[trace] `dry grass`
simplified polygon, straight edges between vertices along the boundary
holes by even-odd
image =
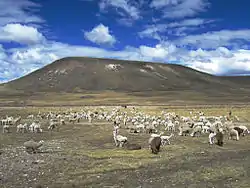
[[[238,142],[226,139],[224,148],[208,145],[207,135],[197,138],[174,136],[172,144],[161,148],[161,152],[157,155],[153,155],[147,148],[148,135],[142,134],[138,135],[130,134],[125,130],[121,130],[121,135],[126,135],[131,142],[142,144],[143,150],[129,151],[123,149],[115,148],[112,142],[112,127],[110,123],[104,122],[94,122],[92,125],[85,121],[79,124],[68,124],[60,128],[60,132],[53,132],[51,136],[46,130],[43,134],[34,135],[29,133],[23,134],[16,134],[14,127],[11,134],[4,134],[0,133],[0,149],[4,151],[0,158],[3,161],[14,164],[10,166],[22,166],[14,171],[9,167],[1,167],[0,174],[3,173],[8,177],[4,182],[0,179],[0,187],[17,187],[21,185],[33,186],[38,184],[50,187],[72,187],[72,185],[79,187],[103,187],[107,186],[122,187],[165,187],[193,187],[245,187],[250,186],[250,181],[247,177],[250,167],[250,152],[249,148],[250,140],[248,136],[243,138]],[[26,116],[31,113],[54,111],[63,111],[70,108],[63,107],[59,108],[50,108],[27,107],[25,108],[5,108],[0,110],[0,117],[9,114]],[[38,140],[42,139],[46,141],[42,151],[48,151],[53,150],[54,152],[39,154],[32,156],[26,155],[19,148],[23,142],[31,138]],[[208,115],[224,115],[228,112],[229,108],[209,108],[205,109],[188,109],[196,111],[202,110]],[[233,114],[236,115],[248,125],[250,108],[233,109]],[[23,166],[22,161],[26,161],[31,158],[37,160],[45,160],[46,162],[32,167],[34,170],[38,165],[38,169],[32,171]],[[152,114],[159,114],[165,107],[149,107],[143,106],[139,110]],[[171,109],[181,115],[187,115],[187,109]],[[27,183],[27,179],[21,176],[26,173],[33,178]],[[75,107],[71,110],[80,110],[80,107]],[[45,129],[46,121],[42,123]],[[43,176],[37,173],[43,171]],[[6,148],[14,148],[9,150]]]
[[[121,104],[144,105],[178,105],[183,107],[188,106],[200,104],[201,105],[219,105],[221,104],[230,106],[230,104],[234,105],[236,104],[245,105],[249,105],[249,101],[248,96],[237,94],[237,95],[225,93],[221,97],[217,96],[207,96],[202,93],[197,93],[193,91],[165,91],[131,92],[118,92],[106,90],[100,92],[87,90],[80,93],[64,93],[66,92],[56,93],[51,92],[49,93],[34,93],[36,94],[23,93],[20,91],[4,91],[7,89],[1,89],[0,85],[0,106],[23,106],[27,105],[40,106],[66,106],[97,105],[116,105]]]

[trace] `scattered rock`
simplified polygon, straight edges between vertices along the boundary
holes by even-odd
[[[37,161],[33,161],[32,164],[37,164],[46,162],[43,160],[35,160]]]

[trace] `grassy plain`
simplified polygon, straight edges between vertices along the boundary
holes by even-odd
[[[0,133],[0,187],[6,188],[16,187],[37,187],[35,186],[50,187],[127,187],[131,188],[140,187],[171,187],[182,188],[186,187],[191,188],[211,187],[222,188],[226,187],[243,188],[250,188],[250,148],[249,150],[250,141],[249,136],[241,137],[239,141],[228,140],[226,135],[224,147],[212,146],[208,145],[208,135],[196,138],[178,136],[176,132],[170,145],[165,146],[161,148],[161,152],[157,155],[153,155],[148,149],[147,143],[149,136],[143,133],[136,134],[132,134],[121,128],[121,134],[128,137],[130,142],[141,144],[144,149],[136,151],[128,151],[124,149],[115,148],[112,139],[112,124],[109,122],[95,121],[91,124],[84,120],[77,124],[67,124],[61,127],[59,131],[51,134],[47,131],[47,122],[45,119],[42,123],[44,132],[40,134],[24,133],[26,134],[16,133],[16,129],[12,126],[11,133],[5,134]],[[202,108],[186,107],[172,108],[168,106],[142,106],[137,108],[141,111],[151,114],[159,115],[162,110],[174,112],[180,115],[188,115],[190,111],[203,111],[207,115],[226,115],[231,107],[218,107]],[[83,107],[41,107],[9,108],[1,108],[0,117],[7,115],[22,116],[24,122],[29,122],[25,118],[29,114],[35,114],[41,112],[73,110],[79,110]],[[22,147],[23,143],[31,138],[38,141],[41,139],[45,141],[40,153],[32,155],[26,153]],[[232,107],[233,114],[239,117],[242,124],[249,126],[250,112],[250,108],[246,107]]]

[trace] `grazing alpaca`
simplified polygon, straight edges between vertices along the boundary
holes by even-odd
[[[229,131],[229,135],[228,139],[232,139],[234,135],[235,138],[236,137],[237,142],[239,139],[239,134],[237,130],[233,129],[232,129],[230,130]]]
[[[242,134],[243,137],[244,135],[244,130],[238,127],[234,127],[234,131],[235,129],[237,131],[239,136]]]
[[[151,141],[151,145],[150,143],[151,149],[153,154],[157,154],[159,152],[161,144],[161,138],[159,137],[154,137]]]
[[[188,126],[180,126],[179,129],[179,134],[177,135],[182,136],[184,136],[182,135],[187,136],[187,134],[191,133],[192,130],[193,129]]]
[[[243,130],[243,136],[245,136],[245,134],[250,134],[250,132],[246,126],[245,125],[244,125],[237,126]]]
[[[123,147],[124,145],[127,141],[128,140],[127,137],[121,135],[117,135],[115,139],[116,139],[117,145],[116,143],[117,148],[119,145],[119,147]]]
[[[132,144],[127,142],[124,144],[124,148],[126,148],[128,150],[140,150],[142,148],[141,145],[137,144]]]
[[[32,138],[31,140],[24,142],[24,147],[25,147],[27,152],[30,153],[30,152],[37,153],[37,149],[41,147],[43,145],[44,141],[42,140],[38,142],[35,142]]]
[[[169,146],[170,144],[170,137],[171,139],[174,135],[172,132],[170,135],[166,136],[161,136],[162,145],[164,146],[168,141]]]

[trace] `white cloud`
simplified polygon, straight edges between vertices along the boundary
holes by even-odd
[[[126,27],[131,27],[133,25],[134,21],[133,19],[129,18],[119,18],[121,19],[117,19],[117,23],[121,25],[128,26]]]
[[[180,36],[186,35],[185,31],[195,30],[203,26],[212,22],[215,22],[212,20],[208,20],[197,18],[193,19],[186,19],[179,22],[173,22],[166,24],[155,24],[146,26],[146,29],[138,33],[141,38],[147,37],[149,38],[153,38],[159,40],[163,39],[162,38],[162,35],[167,35],[167,34],[171,35]]]
[[[40,5],[29,0],[17,0],[19,1],[13,0],[1,0],[0,3],[0,26],[7,25],[5,24],[12,23],[25,23],[23,24],[32,23],[41,23],[45,22],[43,19],[35,14],[34,10],[40,7]]]
[[[83,56],[105,58],[113,58],[131,60],[152,61],[156,59],[161,59],[167,56],[167,49],[163,49],[160,45],[153,47],[142,46],[138,48],[130,47],[126,47],[124,50],[120,51],[104,50],[104,49],[86,46],[76,46],[55,42],[52,41],[47,44],[43,45],[36,45],[31,47],[21,48],[14,48],[8,51],[9,55],[1,60],[0,75],[0,80],[5,80],[3,81],[11,80],[29,73],[39,68],[56,60],[64,57],[75,56]],[[154,52],[152,55],[152,50]]]
[[[164,31],[165,30],[165,26],[161,24],[162,25],[158,24],[160,25],[152,26],[151,26],[144,30],[138,33],[138,35],[142,38],[151,38],[159,40],[161,40],[161,35],[160,37],[159,33]]]
[[[160,59],[165,61],[166,63],[168,55],[174,52],[175,52],[176,48],[175,46],[171,44],[171,45],[168,46],[160,44],[158,44],[154,47],[149,47],[144,45],[139,47],[140,53],[141,53],[143,57],[144,56],[148,58],[153,60],[154,59]]]
[[[235,72],[240,73],[238,72],[250,73],[250,51],[248,50],[240,50],[230,51],[226,48],[224,47],[220,47],[215,50],[207,51],[201,49],[197,49],[199,50],[189,52],[190,56],[187,56],[185,60],[186,60],[187,65],[188,65],[193,68],[198,70],[207,72],[207,73],[223,75],[224,74],[232,74]]]
[[[111,7],[115,8],[118,13],[123,17],[128,16],[133,19],[136,20],[140,18],[140,13],[138,9],[134,6],[130,4],[128,0],[101,0],[101,2],[99,4],[100,9],[103,11],[105,10],[109,7]],[[125,16],[124,14],[125,12]]]
[[[200,12],[202,12],[206,10],[208,8],[209,4],[207,0],[153,0],[150,5],[150,7],[158,9],[163,9],[163,17],[168,18],[181,18],[193,16]]]
[[[33,44],[40,43],[45,40],[45,38],[36,28],[19,24],[8,24],[0,28],[0,41],[9,42],[16,42],[22,44]]]
[[[197,47],[198,48],[212,48],[214,49],[221,46],[231,46],[234,42],[234,40],[241,40],[250,41],[250,29],[247,29],[243,30],[228,30],[214,31],[201,34],[197,35],[189,35],[180,39],[176,41],[176,44],[183,45],[183,46],[188,45],[192,45]]]
[[[71,56],[86,56],[104,58],[113,58],[129,60],[166,62],[173,62],[185,65],[208,73],[217,74],[232,74],[241,72],[250,73],[250,50],[234,49],[227,47],[233,45],[237,46],[240,40],[250,41],[250,29],[234,31],[226,30],[209,32],[201,34],[184,36],[187,34],[187,30],[194,30],[212,22],[212,20],[197,19],[198,18],[172,22],[166,22],[161,19],[153,22],[162,23],[164,22],[168,24],[157,24],[147,26],[145,30],[139,33],[141,37],[152,37],[158,39],[160,42],[154,46],[142,44],[137,47],[125,46],[123,50],[107,50],[100,48],[85,46],[78,46],[47,40],[37,28],[44,21],[32,11],[40,6],[27,0],[20,0],[16,2],[14,0],[0,1],[0,41],[10,41],[30,45],[23,48],[18,48],[6,49],[0,44],[0,81],[6,81],[14,79],[29,73],[60,58]],[[162,11],[166,18],[182,18],[196,15],[198,13],[204,11],[209,6],[206,0],[153,0],[150,6],[158,10]],[[124,24],[131,26],[134,20],[139,20],[143,15],[142,9],[137,8],[142,6],[143,2],[136,4],[131,0],[101,0],[99,4],[100,8],[104,11],[110,7],[115,8],[119,16],[119,21]],[[114,44],[116,39],[110,32],[108,27],[101,24],[89,31],[84,31],[84,38],[98,44]],[[168,35],[183,36],[174,41],[168,41]],[[191,45],[194,50],[188,50],[186,47]]]
[[[150,7],[153,7],[158,9],[161,8],[168,6],[175,6],[179,4],[179,3],[183,1],[179,0],[153,0],[150,5]]]
[[[213,20],[208,20],[197,18],[193,18],[195,19],[186,19],[179,22],[174,22],[167,24],[167,27],[170,28],[182,27],[189,26],[199,26],[213,22]]]
[[[190,51],[183,48],[178,48],[173,44],[168,42],[159,44],[153,47],[142,45],[137,48],[129,46],[120,51],[114,50],[107,50],[100,48],[85,46],[77,46],[51,41],[49,43],[42,45],[36,45],[32,47],[20,48],[15,48],[7,51],[0,47],[0,61],[1,65],[0,70],[0,80],[5,80],[3,81],[11,80],[29,73],[60,58],[72,56],[83,56],[105,58],[112,58],[128,60],[148,61],[167,62],[179,62],[179,64],[184,64],[189,67],[205,72],[213,74],[230,74],[242,72],[246,73],[250,73],[250,50],[230,50],[224,47],[219,47],[214,50],[199,49]]]
[[[111,35],[108,27],[103,25],[104,24],[99,24],[99,25],[92,29],[92,31],[86,32],[88,31],[84,32],[84,34],[85,38],[90,41],[97,44],[111,44],[111,45],[115,43],[116,41],[115,37]]]
[[[7,57],[6,53],[5,55],[5,50],[1,44],[0,45],[0,62],[2,59],[6,59]]]

